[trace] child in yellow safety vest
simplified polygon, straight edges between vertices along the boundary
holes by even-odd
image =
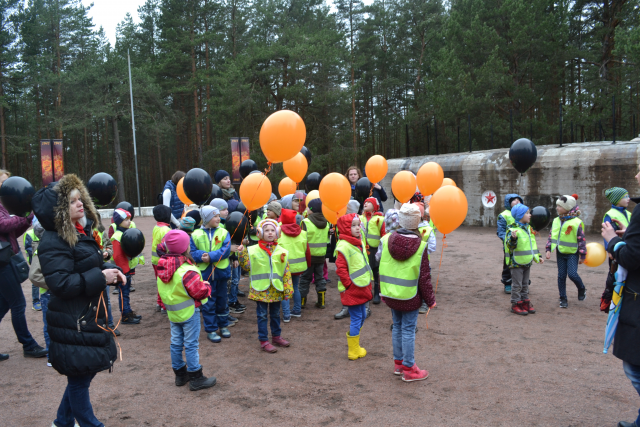
[[[539,253],[534,235],[530,226],[531,214],[528,207],[523,204],[516,204],[511,210],[511,214],[514,219],[514,223],[508,226],[505,234],[504,245],[504,255],[506,262],[510,269],[512,279],[511,288],[511,312],[520,315],[534,314],[535,310],[529,298],[529,285],[530,269],[533,262],[540,263],[544,262]]]
[[[171,216],[171,211],[170,207],[163,205],[158,205],[153,208],[153,215],[156,222],[152,232],[152,265],[155,277],[157,280],[157,266],[161,255],[158,252],[158,246],[162,241],[167,232],[171,230],[170,226]],[[156,311],[159,312],[165,309],[158,292]]]
[[[370,197],[365,200],[363,207],[363,212],[360,218],[365,232],[365,239],[368,250],[369,263],[372,270],[374,278],[373,293],[373,304],[380,304],[380,298],[379,264],[375,256],[381,239],[385,234],[385,229],[384,214],[379,212],[380,208],[378,201],[375,197]]]
[[[501,242],[501,247],[504,248],[504,241],[507,228],[515,222],[511,214],[511,210],[516,204],[523,203],[522,197],[517,194],[513,193],[511,194],[507,194],[504,199],[504,204],[505,210],[497,216],[497,235]],[[509,267],[506,263],[506,258],[502,256],[503,264],[501,276],[501,281],[504,287],[504,291],[507,295],[511,293],[511,286],[512,280]]]
[[[322,212],[322,203],[319,198],[312,200],[309,204],[310,215],[302,221],[301,227],[307,234],[307,239],[310,250],[310,265],[301,277],[299,287],[301,298],[301,308],[306,308],[307,297],[312,280],[314,281],[317,297],[316,308],[325,309],[326,280],[323,275],[323,271],[329,238],[329,224]]]
[[[604,216],[603,221],[611,223],[615,231],[628,227],[631,217],[631,213],[627,209],[630,201],[629,194],[624,188],[616,187],[605,190],[605,196],[611,204],[611,207]],[[604,239],[604,246],[606,250],[608,246],[608,242]]]
[[[289,252],[280,245],[277,240],[280,233],[280,228],[275,220],[269,219],[263,219],[257,227],[258,244],[243,249],[239,256],[241,266],[250,272],[250,288],[249,299],[256,301],[256,306],[259,339],[262,350],[273,354],[278,350],[273,346],[287,347],[291,344],[281,336],[280,317],[281,301],[290,299],[293,293],[293,288],[289,262]],[[267,324],[268,317],[273,341],[269,343]]]
[[[299,289],[299,284],[301,276],[308,269],[310,258],[310,251],[308,245],[307,234],[296,222],[296,212],[289,209],[282,209],[279,216],[281,221],[281,233],[277,244],[289,252],[289,266],[292,278],[293,294],[292,293],[293,305],[293,309],[291,309],[290,299],[282,302],[283,319],[285,323],[288,323],[292,317],[301,317],[301,295]]]
[[[586,256],[586,243],[583,223],[579,218],[581,212],[577,203],[578,196],[575,194],[560,196],[556,202],[556,210],[559,216],[554,219],[546,246],[546,259],[550,259],[552,251],[556,253],[557,257],[558,272],[559,306],[567,309],[568,303],[566,292],[566,279],[568,275],[578,289],[578,301],[586,300],[586,288],[577,272],[579,264],[583,264]]]
[[[190,254],[190,238],[185,232],[178,230],[170,230],[164,237],[164,243],[167,253],[162,255],[157,264],[157,285],[158,291],[166,305],[171,326],[171,343],[170,348],[172,367],[175,374],[175,386],[183,386],[189,383],[190,390],[194,391],[212,387],[217,382],[214,377],[207,378],[203,374],[199,359],[200,316],[196,309],[206,302],[211,293],[211,288],[209,282],[203,281],[200,272]],[[182,356],[183,348],[186,356],[186,364]]]
[[[418,229],[423,241],[427,243],[427,252],[429,259],[431,254],[435,252],[437,243],[436,236],[436,230],[430,222],[429,210],[428,205],[425,208],[425,202],[415,202],[414,204],[420,209],[422,220],[419,225]],[[424,300],[419,310],[419,314],[425,314],[429,311],[427,305]]]

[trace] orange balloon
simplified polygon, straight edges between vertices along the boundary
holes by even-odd
[[[454,186],[446,185],[437,190],[433,195],[430,201],[430,207],[429,209],[431,218],[438,231],[446,235],[459,227],[464,221],[467,215],[468,207],[467,199],[462,190]]]
[[[312,190],[312,191],[308,193],[305,202],[308,207],[310,201],[320,197],[319,195],[319,191],[317,190]]]
[[[272,192],[272,186],[267,176],[263,173],[255,173],[247,176],[242,182],[239,191],[240,198],[243,202],[247,210],[251,211],[263,207],[268,202]]]
[[[367,177],[372,184],[375,184],[381,181],[386,175],[388,171],[388,165],[386,160],[383,156],[379,155],[373,155],[367,162],[365,166],[365,170]]]
[[[278,188],[279,193],[281,197],[283,197],[290,194],[294,194],[297,188],[296,184],[293,180],[288,177],[284,177],[280,182]]]
[[[325,205],[330,209],[337,212],[346,206],[351,197],[351,187],[348,180],[344,175],[334,172],[325,176],[322,180],[319,187],[319,195],[322,202]]]
[[[441,187],[448,186],[452,186],[457,187],[456,183],[451,179],[449,178],[444,178],[442,182],[442,183]]]
[[[587,252],[585,258],[584,264],[590,267],[597,267],[601,265],[605,262],[607,257],[607,253],[603,245],[599,243],[593,242],[586,245]]]
[[[186,195],[184,191],[183,185],[184,177],[180,179],[178,184],[177,185],[177,194],[180,200],[186,205],[192,205],[193,203]]]
[[[288,110],[282,110],[273,113],[265,120],[261,128],[259,138],[262,151],[269,162],[274,163],[279,163],[291,159],[299,153],[303,146],[306,138],[306,127],[301,117],[295,112]]]
[[[305,178],[308,167],[308,165],[305,155],[298,151],[298,154],[283,163],[283,167],[285,174],[295,182],[299,183]]]
[[[416,191],[416,177],[410,171],[404,171],[397,172],[392,181],[392,191],[395,197],[399,202],[404,203],[408,202],[415,193]]]
[[[327,220],[329,222],[334,225],[338,224],[337,223],[338,218],[339,218],[345,214],[346,214],[347,206],[346,206],[338,212],[333,211],[328,208],[323,204],[322,206],[322,210],[323,214]]]
[[[421,166],[416,176],[417,185],[422,195],[427,196],[433,194],[442,184],[444,177],[444,173],[441,166],[437,163],[433,162],[428,162]]]

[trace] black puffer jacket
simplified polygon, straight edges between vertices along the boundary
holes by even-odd
[[[106,325],[105,306],[99,302],[101,294],[107,302],[106,283],[102,270],[116,267],[105,263],[99,245],[92,237],[92,226],[98,219],[94,206],[81,180],[74,175],[65,175],[55,187],[50,186],[37,192],[33,199],[34,210],[45,231],[38,248],[38,254],[43,274],[51,294],[47,315],[48,331],[51,339],[49,357],[54,368],[63,375],[72,376],[92,374],[111,368],[116,359],[116,348],[112,334],[99,328]],[[86,235],[79,233],[69,219],[69,195],[73,189],[79,189],[84,206],[87,223],[84,229]]]
[[[640,257],[640,198],[633,198],[632,201],[639,204],[634,208],[629,225],[622,239],[618,237],[611,240],[608,245],[608,250],[619,264],[627,269],[628,273],[619,314],[618,323],[613,343],[613,354],[620,359],[635,365],[640,365],[640,294]],[[622,245],[615,251],[615,245],[623,240],[627,245]]]

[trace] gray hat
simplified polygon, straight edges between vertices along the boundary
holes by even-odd
[[[268,203],[267,207],[267,211],[271,211],[273,212],[279,217],[281,214],[282,207],[280,203],[276,201],[272,201]]]
[[[218,208],[210,206],[204,206],[201,210],[202,223],[203,227],[206,227],[207,225],[215,216],[220,214],[220,212]]]
[[[210,202],[210,206],[217,208],[220,211],[227,209],[228,209],[228,205],[226,201],[223,199],[219,198],[215,198]]]
[[[347,207],[346,214],[350,214],[353,213],[357,214],[359,211],[360,207],[360,203],[356,200],[350,200],[347,205]]]

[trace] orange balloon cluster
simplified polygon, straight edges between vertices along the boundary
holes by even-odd
[[[304,178],[308,169],[308,165],[306,157],[299,151],[295,156],[288,160],[284,161],[283,166],[284,171],[287,176],[296,183],[300,183]]]
[[[449,178],[444,178],[442,182],[442,183],[441,187],[448,186],[452,186],[457,187],[456,183],[451,179]]]
[[[416,178],[411,171],[404,171],[397,172],[392,181],[392,190],[395,197],[399,202],[404,203],[408,202],[415,193],[416,191]]]
[[[183,184],[184,178],[181,178],[178,183],[177,186],[177,194],[179,198],[185,205],[190,205],[194,203],[187,197],[185,192],[184,191]]]
[[[367,162],[365,166],[365,172],[369,181],[373,184],[380,182],[386,175],[388,171],[388,165],[386,160],[383,156],[379,155],[373,155]]]
[[[431,218],[438,231],[446,235],[459,227],[464,221],[466,217],[468,209],[468,203],[464,192],[455,186],[450,185],[446,185],[437,190],[432,196],[429,209]]]
[[[286,161],[297,155],[303,147],[306,137],[306,127],[301,117],[295,112],[288,110],[281,110],[272,114],[266,119],[261,128],[259,138],[262,151],[269,162],[274,163],[278,163]]]
[[[268,177],[263,173],[256,173],[249,175],[243,180],[239,190],[239,195],[245,206],[250,211],[255,210],[264,206],[268,201],[272,192],[272,186]]]
[[[319,187],[319,195],[322,203],[335,212],[338,212],[347,205],[351,197],[351,187],[348,180],[344,175],[334,172],[325,176],[322,180]]]
[[[334,225],[338,224],[337,223],[338,218],[346,214],[347,206],[346,206],[338,212],[333,211],[328,208],[323,204],[322,206],[322,210],[323,214],[327,220],[329,222]]]
[[[278,188],[279,193],[281,197],[283,197],[290,194],[294,194],[297,188],[296,184],[292,179],[288,177],[284,177],[280,182]]]
[[[441,166],[437,163],[433,162],[428,162],[421,166],[416,176],[417,185],[420,191],[423,196],[428,196],[434,193],[442,185],[444,177],[444,173]]]

